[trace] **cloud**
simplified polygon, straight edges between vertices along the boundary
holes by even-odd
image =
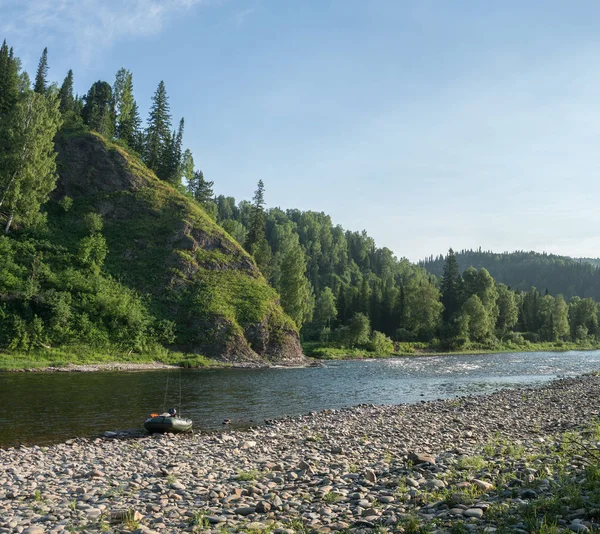
[[[69,40],[72,48],[80,53],[84,61],[88,61],[99,51],[123,39],[157,34],[170,18],[197,6],[217,3],[218,0],[106,0],[102,1],[94,0],[0,0],[0,8],[3,14],[0,20],[0,33],[12,39],[25,41],[34,38],[51,44],[54,39]]]

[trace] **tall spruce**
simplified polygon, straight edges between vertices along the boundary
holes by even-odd
[[[73,71],[69,70],[67,75],[64,80],[59,91],[58,95],[60,103],[60,110],[63,114],[70,111],[74,111],[75,100],[73,92]]]
[[[262,180],[259,180],[253,199],[250,216],[249,228],[244,247],[254,258],[264,276],[268,279],[270,271],[272,256],[272,252],[266,238],[265,225],[265,211],[264,184]]]
[[[170,137],[164,145],[157,173],[158,177],[176,187],[181,186],[182,168],[182,145],[184,125],[184,120],[182,117],[177,131],[173,131]]]
[[[463,281],[459,271],[458,265],[454,251],[450,248],[446,257],[444,267],[440,288],[441,292],[441,301],[444,307],[443,316],[443,321],[448,322],[453,315],[460,310],[463,298]]]
[[[213,186],[215,182],[205,180],[202,170],[198,170],[194,171],[192,179],[188,182],[187,189],[195,200],[201,204],[205,205],[213,201],[214,197]]]
[[[169,146],[172,140],[171,129],[171,118],[169,105],[165,85],[161,80],[155,93],[152,98],[152,105],[149,113],[148,124],[146,132],[145,153],[145,162],[149,168],[156,172],[160,170],[161,159],[165,153],[165,148]]]
[[[48,53],[47,48],[44,48],[43,52],[38,64],[35,80],[34,87],[34,91],[40,94],[45,94],[47,87],[48,61]]]
[[[13,49],[8,47],[5,40],[0,48],[0,116],[9,112],[15,105],[19,96],[19,87],[20,83],[19,74],[19,60],[14,56]]]

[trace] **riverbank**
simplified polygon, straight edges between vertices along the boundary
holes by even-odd
[[[561,341],[557,342],[549,342],[517,344],[498,344],[493,346],[472,344],[464,350],[443,350],[421,342],[406,342],[397,344],[393,352],[383,354],[360,348],[340,348],[332,344],[323,344],[311,342],[303,344],[303,349],[306,355],[313,358],[327,360],[337,360],[387,358],[410,356],[433,356],[491,354],[527,352],[564,352],[577,350],[582,351],[600,350],[600,342],[592,343],[577,343]]]
[[[252,430],[188,436],[160,436],[131,439],[106,438],[73,440],[49,447],[24,447],[0,450],[0,461],[5,467],[0,479],[0,533],[19,532],[103,531],[172,532],[214,530],[286,533],[319,531],[392,532],[478,532],[500,530],[516,532],[554,532],[561,529],[584,533],[600,526],[600,471],[595,450],[600,440],[598,424],[600,376],[588,375],[577,378],[558,380],[540,389],[505,390],[491,395],[396,406],[363,406],[342,410],[332,410],[274,422]]]

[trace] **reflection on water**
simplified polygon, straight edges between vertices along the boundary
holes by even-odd
[[[179,389],[181,385],[181,412],[194,420],[196,429],[218,429],[225,418],[240,426],[260,423],[268,419],[331,408],[340,408],[363,403],[382,404],[406,403],[471,394],[484,394],[502,388],[541,384],[558,376],[581,374],[600,368],[600,351],[586,352],[573,351],[564,353],[527,353],[399,358],[383,360],[345,361],[329,362],[322,368],[241,370],[231,369],[133,372],[0,374],[0,447],[23,443],[51,443],[75,436],[90,436],[109,430],[141,427],[147,414],[165,409],[172,405],[179,408]],[[168,376],[167,406],[163,405]]]

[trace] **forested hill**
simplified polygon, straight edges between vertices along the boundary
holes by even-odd
[[[516,290],[527,291],[533,286],[543,293],[547,291],[553,295],[562,294],[567,300],[574,296],[591,297],[596,300],[600,300],[600,269],[589,260],[573,258],[544,253],[520,251],[499,253],[477,250],[464,250],[455,253],[461,272],[472,265],[475,269],[483,268],[487,269],[497,282],[503,283]],[[419,263],[431,273],[437,276],[442,276],[444,264],[444,256],[431,257]]]

